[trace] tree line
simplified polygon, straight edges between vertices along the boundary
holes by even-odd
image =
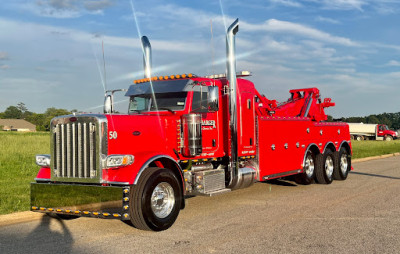
[[[65,109],[58,109],[53,107],[49,108],[43,113],[36,113],[29,111],[24,103],[20,102],[15,106],[9,106],[4,112],[0,112],[0,119],[23,119],[36,125],[36,131],[50,131],[50,123],[51,119],[57,116],[70,114],[78,111],[75,109],[70,111]],[[359,123],[386,124],[389,128],[397,130],[400,129],[400,112],[395,113],[390,113],[376,114],[363,117],[345,117],[334,119],[330,116],[328,116],[328,121],[338,121],[355,123]]]
[[[335,119],[329,118],[333,121],[339,121],[353,123],[361,123],[380,124],[384,124],[388,126],[391,129],[397,130],[400,129],[400,112],[396,112],[398,113],[391,113],[373,114],[368,116],[362,117],[346,117],[348,118],[343,117],[338,119]]]
[[[71,110],[71,111],[64,109],[58,109],[53,107],[49,108],[43,113],[36,113],[29,111],[24,103],[20,102],[15,106],[9,106],[4,112],[0,112],[0,119],[23,119],[31,123],[36,125],[36,131],[50,131],[50,123],[51,119],[57,116],[63,115],[67,115],[78,111],[76,110]]]

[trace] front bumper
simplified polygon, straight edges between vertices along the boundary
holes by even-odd
[[[129,186],[122,187],[72,184],[35,183],[31,183],[31,211],[49,213],[71,215],[87,217],[104,218],[114,218],[124,220],[129,220]]]

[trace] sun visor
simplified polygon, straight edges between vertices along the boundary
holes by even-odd
[[[171,80],[159,81],[147,82],[136,84],[131,85],[125,95],[126,96],[132,96],[146,94],[152,94],[152,90],[156,93],[164,93],[183,92],[192,91],[194,87],[193,88],[193,84],[194,82],[190,79],[181,79],[179,80]],[[151,87],[151,82],[152,84],[153,90]]]

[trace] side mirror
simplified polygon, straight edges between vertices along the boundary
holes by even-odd
[[[113,112],[113,100],[112,95],[106,95],[104,102],[104,113],[109,114]]]
[[[208,97],[207,99],[208,109],[210,112],[214,112],[219,110],[219,90],[218,86],[208,86]]]

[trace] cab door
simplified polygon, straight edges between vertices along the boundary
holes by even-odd
[[[238,138],[239,142],[238,146],[239,150],[238,152],[238,156],[246,156],[255,155],[256,151],[255,122],[255,107],[254,94],[250,92],[243,92],[240,97],[240,110],[237,110],[240,112],[238,118],[239,128],[238,132],[239,136]]]
[[[223,152],[221,148],[222,140],[220,129],[220,116],[221,118],[220,110],[213,112],[209,112],[207,105],[207,101],[208,95],[207,87],[203,87],[200,91],[193,91],[192,106],[191,112],[201,114],[202,122],[202,157],[223,157]]]

